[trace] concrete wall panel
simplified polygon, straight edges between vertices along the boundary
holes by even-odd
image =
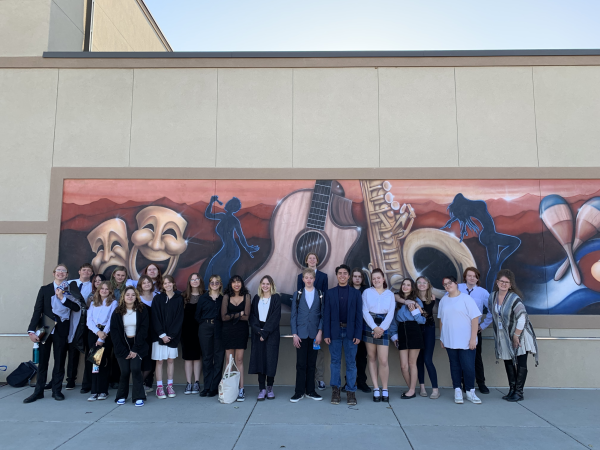
[[[355,68],[339,69],[294,69],[293,125],[294,167],[378,167],[380,162],[379,154],[378,91],[377,69],[373,68]]]
[[[134,84],[131,148],[131,165],[145,167],[214,167],[216,154],[217,70],[213,69],[165,69],[153,70],[135,69]]]
[[[50,17],[50,6],[51,0],[0,0],[0,57],[7,56],[40,56],[47,49]]]
[[[133,70],[61,70],[59,74],[59,83],[54,160],[54,166],[81,167],[113,167],[129,165],[129,154],[133,75]]]
[[[223,167],[292,167],[292,69],[219,69],[218,84],[217,153],[216,166]]]
[[[454,72],[452,68],[379,68],[379,109],[381,152],[381,165],[395,167],[447,167],[458,166],[458,160]]]
[[[2,194],[0,198],[0,221],[22,221],[26,220],[47,221],[50,178],[52,160],[58,69],[6,69],[0,71],[0,151],[2,162],[0,166],[0,178],[2,182]]]
[[[600,166],[600,66],[592,67],[534,67],[535,100],[540,162],[541,167],[565,167]]]
[[[495,68],[456,68],[456,94],[460,166],[477,167],[525,167],[538,166],[532,77],[531,68],[497,67]]]
[[[69,17],[61,7],[54,1],[51,3],[50,18],[50,25],[48,41],[48,51],[82,51],[84,38],[83,25],[83,10],[81,16],[78,21],[74,21],[72,17]],[[69,1],[62,0],[63,7],[71,6]],[[83,6],[83,0],[76,2]],[[71,14],[73,11],[67,9]]]
[[[101,51],[130,52],[135,50],[126,40],[111,20],[105,11],[101,8],[95,8],[93,19],[92,46],[92,51]]]

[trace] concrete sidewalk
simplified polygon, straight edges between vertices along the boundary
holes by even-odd
[[[403,450],[480,448],[485,449],[565,449],[600,448],[600,390],[568,390],[526,389],[524,402],[509,403],[501,399],[504,389],[491,389],[490,395],[480,395],[484,404],[454,405],[452,389],[441,389],[442,395],[437,401],[419,397],[409,400],[400,400],[401,388],[391,388],[390,404],[374,403],[370,394],[357,393],[358,406],[330,405],[331,388],[321,393],[325,397],[320,403],[306,398],[295,404],[289,402],[294,388],[287,386],[275,386],[276,400],[256,402],[257,386],[246,387],[246,402],[223,406],[215,399],[183,394],[183,386],[176,386],[178,397],[160,401],[150,394],[144,408],[136,408],[129,402],[121,407],[114,403],[114,390],[107,401],[86,402],[88,395],[79,394],[79,389],[65,392],[66,400],[58,403],[46,391],[46,398],[29,405],[22,404],[22,400],[33,392],[32,387],[17,389],[8,386],[0,388],[0,446],[3,450],[45,448],[43,449],[122,448],[129,450],[204,448],[213,450],[324,449],[329,450],[370,448]]]

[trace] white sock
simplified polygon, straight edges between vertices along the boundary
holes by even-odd
[[[161,381],[157,381],[157,387],[161,387],[163,386],[163,382]]]
[[[382,392],[384,395],[385,393],[387,397],[388,391],[387,389],[383,389]]]
[[[168,385],[172,385],[173,384],[173,380],[168,380]]]
[[[379,389],[374,389],[374,397],[378,397],[380,396],[380,392]]]

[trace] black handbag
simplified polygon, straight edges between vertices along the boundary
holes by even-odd
[[[7,382],[10,386],[15,387],[23,387],[29,384],[30,380],[36,375],[38,369],[36,365],[31,361],[20,363],[20,365],[7,377]]]

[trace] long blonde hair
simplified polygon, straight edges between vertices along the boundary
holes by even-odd
[[[98,307],[102,306],[103,301],[100,295],[100,291],[103,286],[107,286],[109,290],[109,294],[106,300],[106,306],[108,306],[115,300],[111,282],[109,281],[102,281],[102,282],[93,295],[93,306]]]
[[[431,282],[430,281],[426,276],[419,276],[416,280],[416,285],[420,279],[424,279],[428,284],[428,288],[427,288],[425,296],[426,296],[426,299],[421,299],[422,303],[430,304],[434,299],[433,291]],[[419,290],[417,286],[417,298],[419,295]]]

